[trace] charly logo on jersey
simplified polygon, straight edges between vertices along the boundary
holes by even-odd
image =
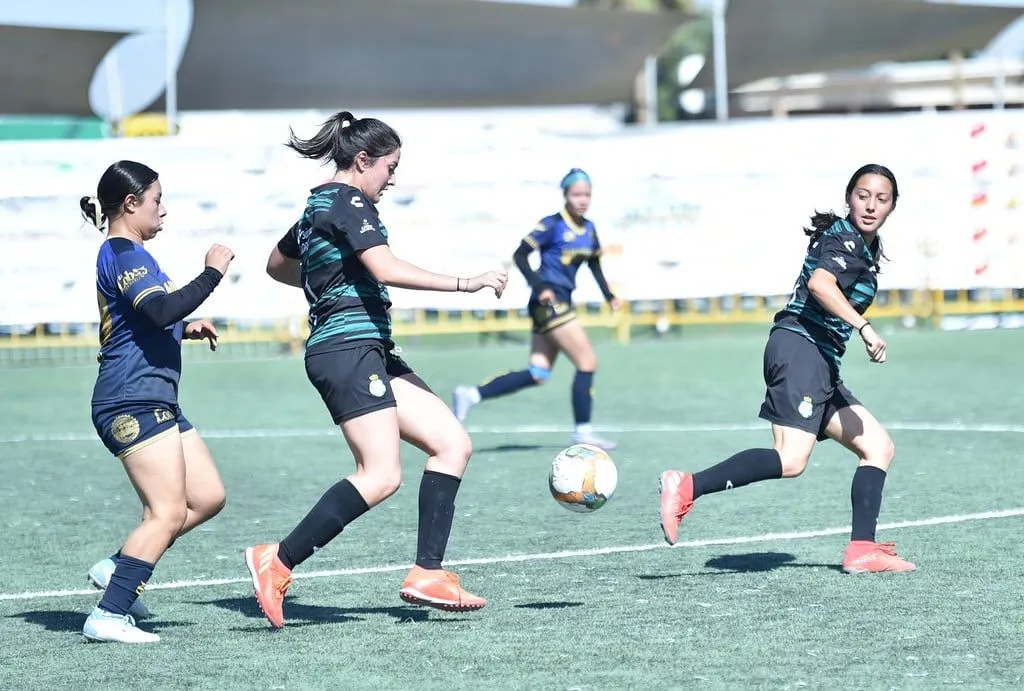
[[[364,205],[361,199],[358,195],[355,195],[350,198],[350,203],[353,207],[358,208],[363,208]]]
[[[844,242],[844,246],[847,250],[848,251],[852,253],[855,249],[856,245],[854,241],[850,240]]]
[[[386,385],[376,373],[369,376],[369,385],[368,389],[370,394],[376,397],[383,397],[386,393]]]
[[[131,415],[126,414],[122,414],[115,417],[110,426],[111,434],[118,443],[123,444],[128,444],[137,439],[140,433],[140,424],[137,418]]]
[[[134,269],[128,270],[119,275],[116,280],[119,289],[122,293],[128,290],[132,285],[148,275],[148,270],[146,266],[141,266]]]
[[[840,256],[834,256],[830,258],[834,263],[838,265],[844,272],[847,268],[847,264],[844,258]]]
[[[804,396],[797,409],[799,414],[806,419],[809,419],[813,413],[813,399],[809,396]]]

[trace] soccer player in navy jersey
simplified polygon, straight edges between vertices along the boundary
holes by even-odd
[[[375,208],[385,190],[393,184],[401,153],[401,138],[388,124],[373,118],[357,119],[345,110],[331,117],[309,141],[292,135],[288,145],[303,157],[335,163],[333,179],[312,189],[304,214],[271,252],[267,271],[277,281],[304,289],[309,308],[310,333],[306,343],[305,370],[355,457],[356,471],[330,487],[319,501],[282,541],[248,548],[244,554],[259,605],[274,628],[284,627],[283,601],[292,581],[292,570],[334,539],[346,526],[396,492],[401,484],[400,443],[403,439],[429,455],[419,488],[419,530],[415,564],[403,582],[399,596],[407,602],[453,611],[480,610],[487,601],[462,589],[458,576],[442,567],[454,515],[455,498],[472,451],[469,437],[448,408],[399,356],[393,340],[388,286],[446,292],[475,292],[489,287],[499,298],[508,280],[506,271],[490,271],[468,279],[432,273],[395,257],[388,246],[388,233]]]
[[[831,437],[856,455],[859,462],[851,484],[852,533],[841,564],[846,573],[897,572],[914,571],[915,565],[898,556],[892,543],[875,543],[875,533],[886,475],[895,454],[894,444],[886,430],[846,387],[840,376],[840,362],[853,332],[861,337],[871,362],[885,363],[888,346],[864,315],[875,298],[880,260],[884,258],[879,232],[896,205],[899,194],[895,175],[885,166],[870,163],[855,171],[846,186],[847,215],[841,219],[831,212],[812,215],[810,228],[804,230],[810,239],[804,263],[789,302],[776,314],[764,353],[764,378],[767,390],[759,415],[772,424],[774,448],[745,450],[712,467],[693,474],[671,469],[660,475],[662,529],[667,543],[676,544],[679,526],[699,497],[765,480],[802,475],[816,442]]]
[[[482,401],[508,395],[545,382],[550,378],[558,353],[565,353],[576,368],[572,389],[572,406],[575,424],[572,443],[586,443],[608,450],[615,448],[614,443],[597,435],[592,428],[593,382],[597,367],[597,358],[584,328],[577,320],[572,295],[576,288],[576,277],[579,267],[585,263],[590,269],[605,299],[616,310],[621,304],[609,288],[600,263],[601,247],[594,223],[585,217],[591,201],[592,183],[587,173],[575,167],[562,178],[561,185],[565,202],[563,210],[542,219],[535,229],[524,238],[512,257],[532,289],[528,307],[533,325],[533,334],[528,368],[503,374],[478,387],[459,386],[454,389],[453,409],[457,418],[464,422],[472,407]],[[533,271],[527,258],[534,250],[540,253],[539,271]]]
[[[121,161],[112,164],[100,178],[96,197],[82,197],[80,204],[84,217],[107,235],[98,252],[96,285],[100,320],[99,370],[92,396],[92,421],[105,447],[120,459],[143,505],[143,519],[114,556],[100,561],[89,571],[88,579],[105,593],[84,624],[83,634],[87,640],[144,643],[159,641],[158,635],[136,628],[134,616],[147,614],[137,599],[152,575],[155,564],[176,538],[215,516],[225,504],[225,491],[211,454],[178,405],[182,339],[208,339],[212,350],[216,347],[218,332],[208,320],[182,321],[206,300],[221,280],[234,256],[229,248],[215,244],[206,255],[204,272],[178,290],[143,245],[161,232],[166,211],[162,203],[162,188],[156,172],[139,162]]]

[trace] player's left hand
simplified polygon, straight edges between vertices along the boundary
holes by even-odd
[[[184,332],[184,338],[191,340],[201,340],[208,339],[210,344],[211,351],[215,351],[217,346],[218,333],[215,326],[209,320],[197,320],[186,325]]]
[[[622,301],[617,297],[613,297],[609,302],[610,306],[613,311],[617,311],[621,309],[622,305]]]

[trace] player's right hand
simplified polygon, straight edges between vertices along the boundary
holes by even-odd
[[[886,359],[886,342],[880,337],[871,324],[867,324],[859,331],[865,346],[868,354],[871,361],[877,363],[884,363]]]
[[[235,255],[231,249],[225,246],[218,244],[214,244],[207,253],[205,259],[205,266],[214,268],[219,271],[222,275],[226,275],[229,264],[233,260]]]
[[[555,302],[556,298],[555,294],[553,290],[549,288],[544,288],[538,295],[538,302],[545,304],[551,305]]]
[[[500,298],[506,286],[508,278],[508,271],[500,270],[498,271],[490,271],[480,275],[467,279],[467,292],[474,293],[486,287],[493,288],[496,297]]]

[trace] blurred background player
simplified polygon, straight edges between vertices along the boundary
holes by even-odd
[[[490,287],[499,298],[508,280],[505,271],[492,271],[468,279],[430,273],[395,257],[388,247],[388,231],[380,221],[375,206],[394,181],[401,153],[401,138],[388,124],[373,118],[357,119],[346,110],[331,117],[309,141],[291,135],[289,146],[306,158],[333,162],[337,170],[332,180],[312,189],[304,215],[271,252],[267,272],[278,281],[304,289],[309,306],[310,334],[306,343],[305,364],[307,374],[343,434],[355,458],[356,471],[331,487],[280,544],[262,544],[247,549],[245,555],[258,603],[274,628],[284,626],[283,600],[290,585],[292,570],[337,536],[345,526],[396,492],[401,484],[400,440],[407,441],[429,455],[419,488],[419,528],[416,564],[405,578],[399,595],[407,602],[455,611],[480,610],[487,601],[462,589],[458,576],[441,568],[454,516],[455,498],[473,448],[467,434],[447,407],[394,351],[387,286],[447,292],[474,292]]]
[[[576,318],[572,295],[576,288],[576,274],[583,262],[588,265],[605,299],[616,310],[621,305],[609,288],[600,264],[601,249],[595,226],[585,215],[590,205],[592,190],[591,178],[580,168],[572,168],[560,182],[566,204],[560,212],[543,218],[535,229],[525,237],[514,254],[514,261],[532,289],[528,308],[533,324],[529,368],[503,374],[478,387],[459,386],[454,389],[453,409],[458,420],[464,422],[471,408],[482,401],[508,395],[545,382],[549,379],[559,352],[565,353],[577,370],[572,387],[572,403],[575,425],[572,442],[591,444],[607,450],[615,449],[615,443],[596,435],[591,424],[593,401],[593,382],[597,367],[597,358],[585,330]],[[532,271],[528,257],[535,249],[541,256],[539,271]]]
[[[92,566],[87,579],[105,593],[84,624],[83,634],[87,640],[142,643],[159,641],[158,635],[137,629],[133,614],[148,614],[137,600],[151,577],[155,564],[175,539],[216,515],[224,507],[225,491],[209,449],[178,407],[182,339],[209,339],[211,349],[216,348],[217,332],[211,323],[203,319],[186,324],[182,321],[209,297],[224,275],[234,254],[225,246],[215,245],[207,252],[204,271],[189,284],[177,290],[143,245],[161,232],[165,210],[157,173],[139,162],[120,161],[111,165],[99,179],[97,196],[80,199],[83,215],[100,230],[108,223],[106,238],[98,253],[96,282],[100,321],[100,364],[92,398],[92,421],[105,447],[120,459],[143,505],[143,519],[116,554]]]
[[[859,463],[851,486],[852,534],[841,564],[846,573],[914,571],[915,565],[897,556],[894,544],[874,542],[886,473],[894,457],[894,444],[884,427],[865,409],[844,384],[840,376],[840,362],[854,329],[860,334],[872,363],[886,362],[886,344],[863,314],[875,299],[879,263],[884,257],[879,231],[895,207],[899,195],[896,179],[888,168],[873,163],[856,170],[845,189],[849,215],[842,219],[831,213],[815,213],[806,232],[810,237],[807,254],[791,300],[776,316],[764,352],[764,376],[767,392],[759,416],[771,422],[775,446],[770,449],[749,449],[695,474],[674,470],[664,471],[660,477],[662,529],[667,543],[675,544],[680,524],[699,497],[769,479],[797,477],[803,473],[816,442],[830,437],[857,455]]]

